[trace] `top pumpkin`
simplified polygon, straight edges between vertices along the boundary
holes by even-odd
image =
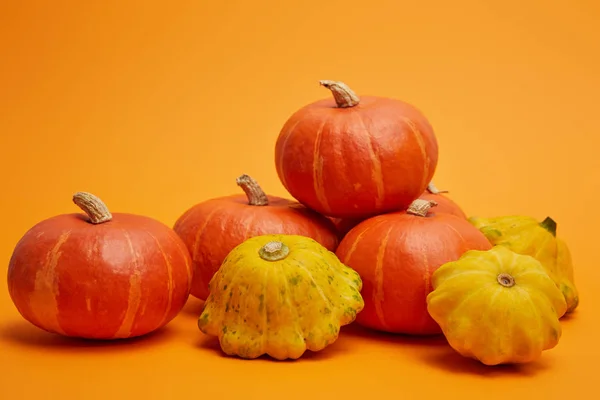
[[[294,198],[308,207],[330,217],[349,218],[364,218],[382,213],[405,208],[423,193],[435,173],[438,159],[438,144],[432,127],[424,115],[414,106],[396,99],[372,96],[359,97],[342,82],[320,81],[321,85],[332,91],[333,98],[320,100],[304,106],[293,114],[284,125],[276,141],[275,154],[276,171],[283,185]]]

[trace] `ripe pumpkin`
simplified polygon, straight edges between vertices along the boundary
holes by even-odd
[[[355,226],[364,219],[352,218],[342,218],[328,217],[333,223],[338,233],[338,237],[340,240]]]
[[[436,213],[446,213],[455,215],[462,218],[467,219],[466,215],[458,204],[442,194],[448,191],[440,191],[431,181],[425,191],[418,197],[421,199],[435,202],[436,206],[432,211]],[[365,218],[341,218],[329,217],[337,228],[339,239],[342,239],[350,230]]]
[[[434,184],[430,182],[425,191],[419,198],[426,200],[431,200],[437,203],[435,210],[436,213],[447,213],[455,215],[462,218],[467,219],[467,216],[460,206],[454,201],[448,197],[443,194],[448,192],[447,191],[439,190]]]
[[[458,259],[465,251],[473,249],[485,250],[491,248],[489,241],[466,220],[450,214],[429,212],[430,207],[436,204],[417,198],[407,210],[380,215],[365,220],[348,232],[338,247],[336,253],[342,262],[357,271],[363,280],[364,287],[362,292],[365,302],[365,308],[357,318],[357,324],[379,331],[418,335],[430,335],[442,333],[439,327],[430,317],[426,308],[426,297],[431,290],[430,276],[441,264]]]
[[[469,221],[483,233],[493,245],[502,245],[520,254],[529,255],[534,257],[541,262],[550,276],[563,293],[568,306],[564,313],[572,313],[579,304],[579,293],[574,281],[574,269],[570,252],[565,242],[556,236],[557,232],[557,224],[552,218],[548,217],[541,222],[532,217],[524,216],[502,216],[493,218],[472,217]]]
[[[336,256],[311,238],[297,235],[260,235],[246,240],[232,250],[210,282],[210,292],[198,321],[199,329],[205,334],[218,337],[222,351],[227,354],[252,359],[265,355],[279,360],[300,358],[307,350],[315,352],[322,350],[337,340],[341,326],[352,323],[365,304],[361,296],[362,281],[357,273],[340,262]]]
[[[463,356],[475,359],[487,365],[526,363],[538,359],[544,351],[557,346],[562,333],[559,316],[565,313],[567,305],[563,296],[539,261],[530,256],[518,254],[503,246],[495,246],[490,250],[484,251],[474,250],[468,251],[458,260],[444,264],[432,274],[433,291],[427,296],[428,312],[441,328],[451,347]]]
[[[341,218],[364,218],[387,212],[404,209],[425,190],[435,171],[438,159],[438,144],[433,129],[427,119],[416,107],[400,100],[374,96],[364,96],[360,99],[345,83],[332,81],[320,81],[321,85],[332,91],[333,98],[316,101],[299,109],[285,122],[276,141],[275,152],[275,164],[278,175],[283,185],[295,199],[324,215]]]
[[[11,299],[21,315],[32,324],[46,331],[67,336],[91,339],[108,339],[127,338],[144,335],[165,326],[181,311],[189,296],[192,278],[191,259],[184,243],[171,228],[149,217],[124,213],[111,213],[99,198],[87,192],[77,192],[72,199],[88,216],[77,213],[59,215],[37,223],[19,240],[12,254],[8,269],[8,288]]]
[[[210,280],[230,251],[245,240],[253,236],[272,233],[289,234],[297,234],[313,238],[329,250],[335,250],[339,242],[335,228],[331,221],[297,202],[275,196],[267,195],[253,178],[247,175],[241,175],[236,181],[246,194],[236,194],[207,200],[193,206],[182,214],[174,225],[174,229],[184,241],[192,257],[194,268],[193,282],[191,292],[193,296],[203,300],[207,299]]]

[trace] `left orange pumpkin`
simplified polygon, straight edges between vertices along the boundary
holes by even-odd
[[[89,193],[77,192],[72,201],[86,213],[87,217],[79,213],[57,215],[40,222],[27,231],[15,247],[8,268],[8,286],[10,297],[21,315],[32,324],[46,331],[67,336],[91,339],[118,339],[145,335],[166,325],[181,311],[189,296],[192,279],[191,257],[184,243],[170,227],[149,217],[125,213],[111,213],[100,199]]]

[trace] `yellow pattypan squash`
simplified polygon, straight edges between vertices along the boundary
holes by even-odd
[[[319,351],[336,341],[341,327],[354,321],[357,315],[365,306],[361,295],[362,281],[357,272],[345,265],[331,252],[314,240],[305,236],[276,234],[256,236],[248,239],[230,252],[209,284],[209,294],[198,322],[199,329],[205,334],[217,336],[224,353],[250,359],[266,354],[276,359],[298,359],[306,350]]]
[[[471,250],[464,253],[460,259],[444,264],[432,274],[432,290],[427,298],[428,313],[440,326],[450,346],[463,356],[476,359],[486,365],[509,364],[531,362],[541,356],[541,352],[557,346],[562,333],[559,316],[563,314],[567,306],[564,297],[538,260],[530,256],[518,254],[501,245],[488,250]]]
[[[575,310],[579,303],[579,294],[574,282],[574,275],[572,259],[568,247],[556,234],[557,223],[549,216],[541,222],[532,217],[522,216],[502,216],[504,217],[486,218],[471,217],[469,221],[484,234],[493,245],[502,245],[520,254],[532,256],[542,263],[547,272],[564,295],[567,305],[566,314]]]

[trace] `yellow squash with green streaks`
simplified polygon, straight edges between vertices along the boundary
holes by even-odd
[[[493,245],[502,245],[520,254],[533,256],[542,263],[548,273],[564,295],[567,305],[566,314],[575,310],[579,303],[579,294],[574,281],[573,265],[570,252],[565,242],[556,236],[557,223],[549,216],[541,222],[532,217],[522,216],[504,216],[492,218],[484,218],[472,217],[469,221],[484,234]]]
[[[300,358],[307,350],[320,351],[337,340],[341,326],[351,323],[365,306],[361,294],[362,282],[357,272],[342,263],[333,252],[329,251],[311,238],[295,235],[262,235],[249,238],[230,252],[209,284],[210,292],[198,321],[199,328],[203,333],[218,337],[223,353],[249,359],[265,355],[281,360]]]
[[[539,261],[530,256],[518,254],[501,245],[485,251],[473,250],[465,252],[459,260],[444,264],[432,274],[432,289],[427,298],[428,313],[440,326],[450,346],[463,356],[473,358],[487,365],[527,363],[538,359],[544,351],[557,346],[562,333],[559,315],[563,314],[567,306],[564,297]]]

